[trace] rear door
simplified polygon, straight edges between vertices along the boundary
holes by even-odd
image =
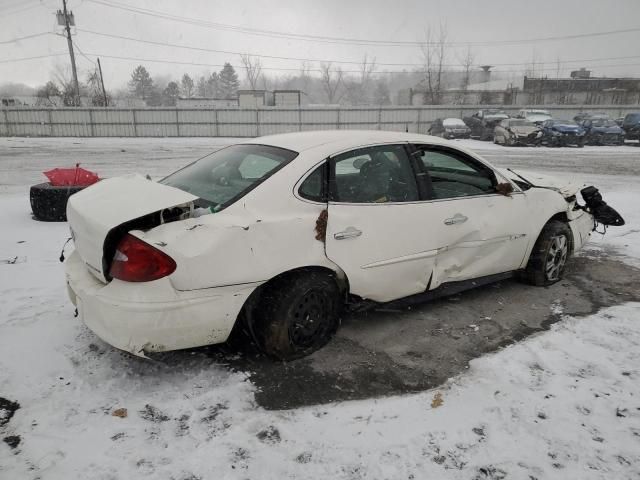
[[[477,159],[450,147],[416,144],[415,157],[426,174],[425,179],[429,184],[432,200],[426,203],[429,209],[428,222],[430,234],[437,238],[438,252],[434,262],[431,289],[446,282],[465,280],[519,269],[523,262],[528,243],[533,240],[527,234],[527,197],[519,191],[504,195],[497,193],[498,184],[507,181]]]
[[[329,159],[329,195],[326,240],[326,255],[347,273],[351,293],[376,301],[387,301],[426,291],[432,273],[438,246],[438,238],[430,221],[431,203],[423,201],[425,194],[418,185],[416,174],[417,163],[408,153],[407,144],[391,144],[365,147],[343,153]]]

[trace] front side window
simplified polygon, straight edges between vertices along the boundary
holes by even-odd
[[[460,153],[450,151],[424,147],[418,147],[418,157],[421,161],[425,171],[429,174],[434,199],[445,199],[496,193],[495,186],[497,182],[491,169],[472,159]]]
[[[380,203],[417,201],[419,197],[414,172],[409,158],[403,145],[384,145],[386,146],[367,147],[348,152],[335,157],[331,161],[331,199],[338,202],[357,203]]]
[[[211,207],[214,211],[224,208],[243,196],[297,156],[296,152],[272,146],[247,144],[231,146],[220,150],[191,164],[163,179],[160,183],[174,187],[190,193],[199,197],[198,205]]]

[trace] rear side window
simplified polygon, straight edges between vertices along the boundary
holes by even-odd
[[[415,175],[409,158],[403,145],[386,145],[382,146],[367,147],[351,151],[335,157],[331,160],[331,200],[339,202],[356,203],[380,203],[417,201],[419,197]]]

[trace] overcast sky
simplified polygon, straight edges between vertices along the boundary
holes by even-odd
[[[385,41],[415,42],[424,39],[425,27],[446,24],[449,41],[459,45],[470,41],[477,64],[496,65],[494,71],[511,71],[519,76],[527,62],[548,62],[537,67],[539,72],[555,77],[559,58],[563,74],[582,66],[592,69],[594,75],[640,75],[640,0],[634,0],[324,0],[225,0],[69,0],[69,7],[74,12],[77,29],[74,36],[77,47],[89,58],[77,53],[77,62],[82,80],[100,55],[108,90],[124,86],[136,64],[144,64],[152,75],[179,77],[186,72],[195,77],[221,68],[214,66],[198,66],[112,58],[125,57],[153,60],[219,65],[227,61],[240,66],[238,55],[154,45],[97,35],[88,31],[193,47],[273,56],[359,62],[365,54],[379,62],[376,70],[403,70],[420,61],[420,49],[413,45],[388,46],[325,42],[251,34],[220,28],[206,27],[158,17],[157,12],[226,25],[291,34]],[[68,68],[69,61],[66,39],[52,34],[62,30],[56,25],[54,12],[62,6],[62,0],[0,0],[0,83],[21,82],[34,86],[45,84],[57,67]],[[293,74],[302,61],[263,58],[262,63],[268,75]],[[637,30],[616,34],[510,45],[497,42],[587,34],[625,29]],[[457,64],[465,46],[449,49],[447,63]],[[126,6],[150,10],[153,16],[125,10]],[[9,43],[12,39],[46,33],[50,34]],[[52,54],[63,55],[22,61],[15,60]],[[356,65],[342,64],[344,70],[354,69]]]

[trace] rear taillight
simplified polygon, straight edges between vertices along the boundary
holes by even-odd
[[[176,268],[176,264],[174,260],[163,252],[134,236],[130,234],[126,234],[120,242],[114,255],[110,269],[110,276],[117,279],[130,282],[146,282],[156,280],[164,277],[174,272]]]

